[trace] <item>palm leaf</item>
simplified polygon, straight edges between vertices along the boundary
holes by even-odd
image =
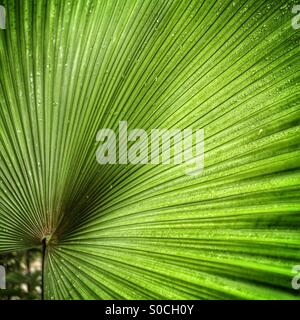
[[[299,160],[300,126],[299,92],[300,60],[299,32],[291,27],[293,0],[277,0],[202,1],[196,0],[100,0],[39,0],[3,0],[7,15],[6,30],[0,30],[0,82],[1,164],[0,253],[44,246],[44,290],[46,299],[289,299],[300,298],[291,286],[293,266],[300,263],[300,179]],[[200,176],[187,176],[179,165],[98,165],[95,155],[98,145],[95,137],[100,128],[117,129],[120,120],[127,120],[129,128],[142,128],[148,132],[154,128],[205,128],[205,170]]]

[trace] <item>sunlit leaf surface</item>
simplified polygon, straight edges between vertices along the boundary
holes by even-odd
[[[44,276],[45,299],[298,299],[300,294],[291,287],[293,265],[300,264],[300,109],[299,105],[300,49],[300,31],[291,28],[292,8],[296,1],[284,0],[173,0],[47,0],[3,0],[7,15],[6,30],[0,30],[0,120],[1,168],[0,253],[41,246],[43,239],[47,239]],[[120,120],[127,120],[129,128],[142,128],[148,132],[154,128],[205,128],[205,169],[201,175],[187,176],[181,165],[100,165],[96,160],[96,134],[101,127],[117,130]]]

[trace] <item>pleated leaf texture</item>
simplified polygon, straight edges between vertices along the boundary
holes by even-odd
[[[1,176],[0,253],[46,246],[44,265],[44,299],[299,299],[299,291],[292,289],[293,266],[300,264],[300,108],[299,104],[300,50],[300,31],[292,28],[293,8],[297,1],[223,0],[100,0],[38,0],[5,0],[0,3],[6,8],[6,30],[0,30]],[[204,171],[198,175],[187,175],[180,164],[101,165],[96,161],[97,133],[102,128],[117,129],[121,120],[128,121],[128,128],[141,128],[148,132],[154,128],[204,129],[205,139]]]

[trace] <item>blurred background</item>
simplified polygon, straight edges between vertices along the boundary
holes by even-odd
[[[0,289],[0,300],[41,300],[41,285],[42,281],[41,276],[41,251],[34,249],[23,252],[17,252],[6,254],[0,254],[0,265],[5,266],[6,276],[6,289]]]

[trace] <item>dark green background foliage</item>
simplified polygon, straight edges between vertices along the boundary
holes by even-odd
[[[40,264],[41,257],[41,253],[37,250],[27,250],[29,251],[22,252],[5,254],[0,256],[0,265],[5,266],[6,272],[6,290],[0,290],[0,300],[9,300],[13,299],[32,300],[41,299],[41,271],[38,267],[33,268],[33,264]]]
[[[0,125],[1,169],[0,252],[4,253],[40,247],[46,241],[44,286],[47,299],[299,299],[299,292],[291,288],[292,266],[300,264],[300,112],[299,104],[300,54],[299,30],[292,29],[292,7],[299,1],[289,0],[125,0],[21,0],[4,0],[7,11],[7,30],[0,30]],[[154,128],[205,129],[205,171],[199,176],[186,176],[184,167],[179,165],[99,165],[96,160],[96,136],[99,128],[117,129],[120,120],[127,120],[129,128],[141,128],[149,132]]]

